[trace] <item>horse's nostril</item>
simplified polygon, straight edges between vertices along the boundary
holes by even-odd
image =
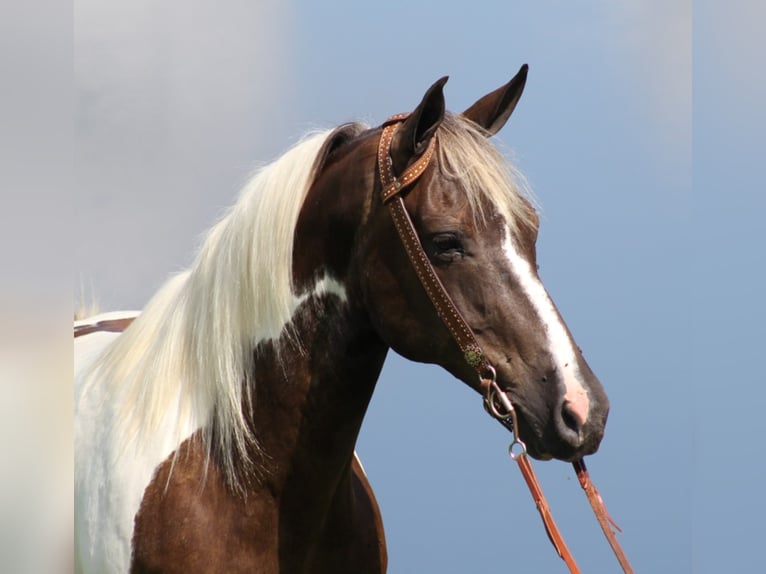
[[[562,406],[561,416],[565,425],[570,429],[579,434],[581,429],[581,425],[578,417],[569,407],[569,402],[565,401]]]
[[[559,416],[556,421],[559,435],[565,442],[574,447],[580,446],[583,441],[583,430],[584,422],[576,411],[572,409],[569,401],[563,400],[559,412]]]

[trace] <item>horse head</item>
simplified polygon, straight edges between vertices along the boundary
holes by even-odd
[[[597,377],[591,370],[537,273],[536,253],[539,218],[513,178],[513,168],[487,139],[505,125],[523,92],[527,70],[526,66],[507,84],[480,99],[459,116],[445,112],[443,89],[446,77],[436,82],[394,133],[389,151],[392,171],[400,175],[434,144],[436,152],[420,178],[401,193],[422,247],[445,290],[496,372],[498,386],[509,394],[518,414],[520,435],[534,457],[573,460],[596,451],[604,432],[609,402]],[[333,239],[347,247],[337,250],[334,275],[343,276],[350,298],[360,303],[381,341],[410,360],[438,364],[479,392],[480,381],[435,311],[400,242],[390,214],[381,201],[374,152],[382,131],[345,127],[331,138],[317,186],[334,189],[336,201],[342,204],[345,217],[332,220]],[[346,195],[342,190],[350,181],[366,191],[360,195]]]

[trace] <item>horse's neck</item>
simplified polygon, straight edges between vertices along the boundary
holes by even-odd
[[[258,350],[255,371],[254,431],[265,454],[267,487],[260,491],[278,503],[280,547],[290,550],[283,557],[287,570],[303,571],[327,534],[328,523],[334,525],[337,532],[356,532],[361,527],[354,508],[352,465],[354,447],[361,424],[388,349],[367,324],[336,296],[325,294],[317,304],[307,303],[293,321],[295,337],[283,337],[280,355],[275,354],[273,347]]]
[[[279,354],[271,347],[257,352],[255,372],[255,398],[253,423],[256,435],[265,453],[274,488],[289,490],[294,483],[299,488],[321,490],[336,482],[340,473],[348,470],[359,430],[387,351],[386,347],[352,305],[333,295],[324,295],[320,300],[308,301],[298,312],[293,323],[294,336],[283,337]]]

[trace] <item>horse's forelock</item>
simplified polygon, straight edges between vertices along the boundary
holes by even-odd
[[[464,189],[475,218],[482,220],[485,216],[482,198],[495,207],[513,232],[518,232],[521,228],[536,225],[535,200],[523,175],[488,138],[486,132],[474,123],[454,114],[446,114],[438,132],[438,152],[439,166],[444,176],[459,181]]]

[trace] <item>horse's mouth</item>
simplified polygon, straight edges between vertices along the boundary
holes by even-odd
[[[566,462],[571,462],[579,459],[586,455],[591,454],[597,449],[598,441],[594,446],[591,441],[586,441],[576,444],[571,444],[557,437],[554,430],[538,423],[527,414],[517,402],[516,407],[519,425],[518,434],[519,439],[524,442],[528,455],[536,460],[546,461],[554,459]]]
[[[543,447],[542,442],[542,433],[536,425],[530,423],[528,414],[520,406],[518,402],[515,402],[515,408],[517,415],[518,429],[514,429],[513,433],[524,445],[525,452],[533,458],[540,460],[549,460],[555,457],[548,449]]]
[[[556,412],[545,404],[527,403],[517,387],[501,382],[498,386],[503,389],[507,389],[505,392],[513,407],[518,428],[514,434],[525,445],[525,449],[529,456],[535,459],[545,461],[555,459],[566,462],[572,462],[594,453],[598,448],[602,437],[605,416],[600,419],[596,419],[596,423],[588,422],[580,428],[573,428],[576,424],[566,417],[567,413],[562,406],[566,403],[558,402],[560,411]],[[505,423],[506,427],[511,430],[512,426]],[[554,418],[560,414],[560,419]]]
[[[529,443],[525,443],[527,454],[534,459],[542,461],[547,461],[555,459],[565,462],[571,462],[582,457],[582,456],[578,451],[574,451],[567,447],[559,449],[553,453],[550,448],[540,448],[534,441]]]

